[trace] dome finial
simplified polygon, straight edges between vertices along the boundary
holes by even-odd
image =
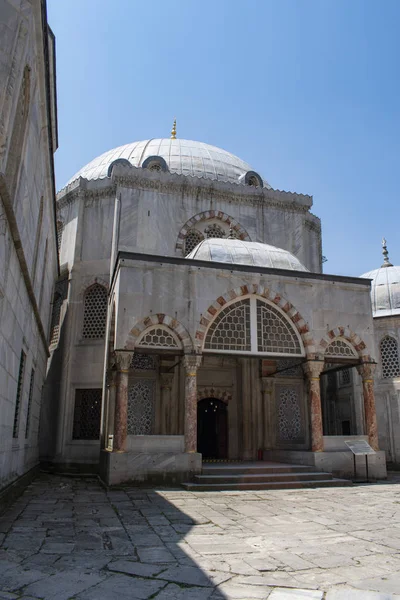
[[[229,231],[229,234],[228,239],[236,239],[236,236],[234,234],[234,230],[231,224]]]
[[[393,266],[392,263],[390,263],[388,255],[387,244],[386,240],[384,237],[382,240],[382,251],[384,258],[384,262],[382,265],[382,267],[389,267]]]
[[[173,126],[171,132],[171,139],[176,139],[176,119],[175,117],[173,124]]]

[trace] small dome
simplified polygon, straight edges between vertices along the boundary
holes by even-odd
[[[299,271],[309,271],[300,262],[296,257],[286,250],[262,243],[242,241],[237,239],[227,238],[211,238],[201,241],[185,258],[192,259],[207,261],[256,266],[270,268],[275,268]]]
[[[372,279],[371,286],[371,296],[373,316],[378,317],[396,315],[400,315],[400,266],[384,266],[361,275],[362,278],[367,278]]]
[[[109,165],[117,159],[126,159],[133,167],[141,167],[147,158],[157,156],[164,159],[170,172],[183,175],[227,182],[241,183],[240,178],[248,172],[252,170],[251,166],[236,156],[222,149],[205,143],[181,139],[153,139],[135,142],[110,150],[90,162],[73,176],[69,181],[67,185],[73,182],[80,177],[91,180],[102,179],[107,177]],[[264,187],[271,187],[264,180]]]

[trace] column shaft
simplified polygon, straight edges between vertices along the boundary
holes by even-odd
[[[376,365],[374,364],[364,364],[357,367],[357,369],[362,378],[362,382],[364,405],[366,432],[368,436],[370,446],[375,450],[379,450],[377,423],[374,390],[374,381],[373,376]]]
[[[308,385],[308,393],[311,434],[311,450],[314,452],[318,452],[323,451],[324,447],[323,438],[322,410],[321,406],[320,375],[324,367],[324,362],[318,360],[316,361],[310,361],[305,364],[304,369],[306,374]]]
[[[115,414],[114,412],[114,437],[113,450],[117,452],[124,452],[126,449],[127,427],[128,395],[129,368],[133,354],[132,352],[126,352],[118,351],[115,353],[116,357],[117,372],[116,381]]]
[[[186,371],[185,378],[185,425],[184,429],[185,437],[185,452],[189,453],[193,453],[197,452],[197,370],[201,362],[201,357],[196,355],[186,355],[184,358],[184,363]]]

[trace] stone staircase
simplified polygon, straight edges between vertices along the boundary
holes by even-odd
[[[333,478],[330,473],[318,472],[314,467],[261,461],[259,462],[240,462],[236,463],[222,462],[211,463],[203,462],[202,475],[196,475],[193,482],[183,483],[183,487],[190,491],[218,491],[291,489],[345,486],[351,486],[353,481]]]

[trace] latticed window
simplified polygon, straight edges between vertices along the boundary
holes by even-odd
[[[107,291],[105,287],[99,284],[93,284],[86,293],[84,299],[84,313],[82,337],[88,339],[100,339],[104,337],[106,328],[107,306]]]
[[[351,380],[351,370],[349,369],[344,369],[340,371],[339,372],[339,383],[341,386],[345,386],[350,384]]]
[[[276,377],[288,377],[303,378],[303,372],[301,364],[299,364],[299,359],[294,360],[289,358],[287,359],[281,359],[276,362],[276,372],[277,370]]]
[[[155,327],[147,332],[141,339],[138,344],[138,346],[145,347],[154,347],[175,348],[179,348],[179,344],[170,332],[163,328],[159,327]]]
[[[293,329],[276,308],[257,300],[257,332],[258,352],[268,353],[301,354],[301,347],[298,338]]]
[[[29,393],[27,411],[26,425],[25,432],[25,438],[28,438],[30,425],[31,411],[32,402],[33,398],[34,382],[34,378],[35,372],[33,368],[31,371]]]
[[[57,292],[54,296],[51,325],[50,332],[50,337],[49,344],[52,345],[58,343],[59,338],[60,326],[60,321],[61,309],[63,301],[61,294]]]
[[[296,389],[289,387],[282,387],[279,394],[278,421],[279,438],[284,441],[289,441],[299,439],[301,436],[301,415],[299,401],[299,397]]]
[[[194,229],[191,229],[187,234],[185,238],[185,256],[187,256],[204,238],[201,232],[198,231]]]
[[[131,362],[131,368],[135,370],[156,370],[156,359],[153,355],[134,353]]]
[[[73,424],[73,439],[88,440],[95,440],[99,439],[100,433],[100,419],[101,413],[102,389],[77,389],[75,396],[74,421]]]
[[[223,309],[211,325],[206,338],[205,345],[205,349],[243,351],[251,351],[250,316],[250,303],[249,299],[244,299]]]
[[[18,437],[21,402],[23,389],[24,375],[25,368],[26,356],[23,350],[21,350],[19,372],[18,377],[17,388],[16,401],[14,417],[13,430],[13,439]]]
[[[154,417],[155,413],[154,390],[154,381],[142,379],[130,386],[128,397],[128,413],[127,432],[131,435],[151,435],[153,432]]]
[[[62,237],[64,226],[64,225],[63,221],[57,221],[57,241],[58,249],[60,252]]]
[[[397,341],[393,337],[387,336],[382,339],[380,346],[381,355],[382,363],[382,377],[387,378],[400,377],[400,371],[398,347]]]
[[[345,341],[340,339],[336,339],[326,348],[325,352],[325,356],[331,356],[341,358],[357,358],[357,354],[355,350],[349,343]]]
[[[205,233],[207,238],[225,238],[226,236],[225,231],[216,223],[211,223],[204,231]]]

